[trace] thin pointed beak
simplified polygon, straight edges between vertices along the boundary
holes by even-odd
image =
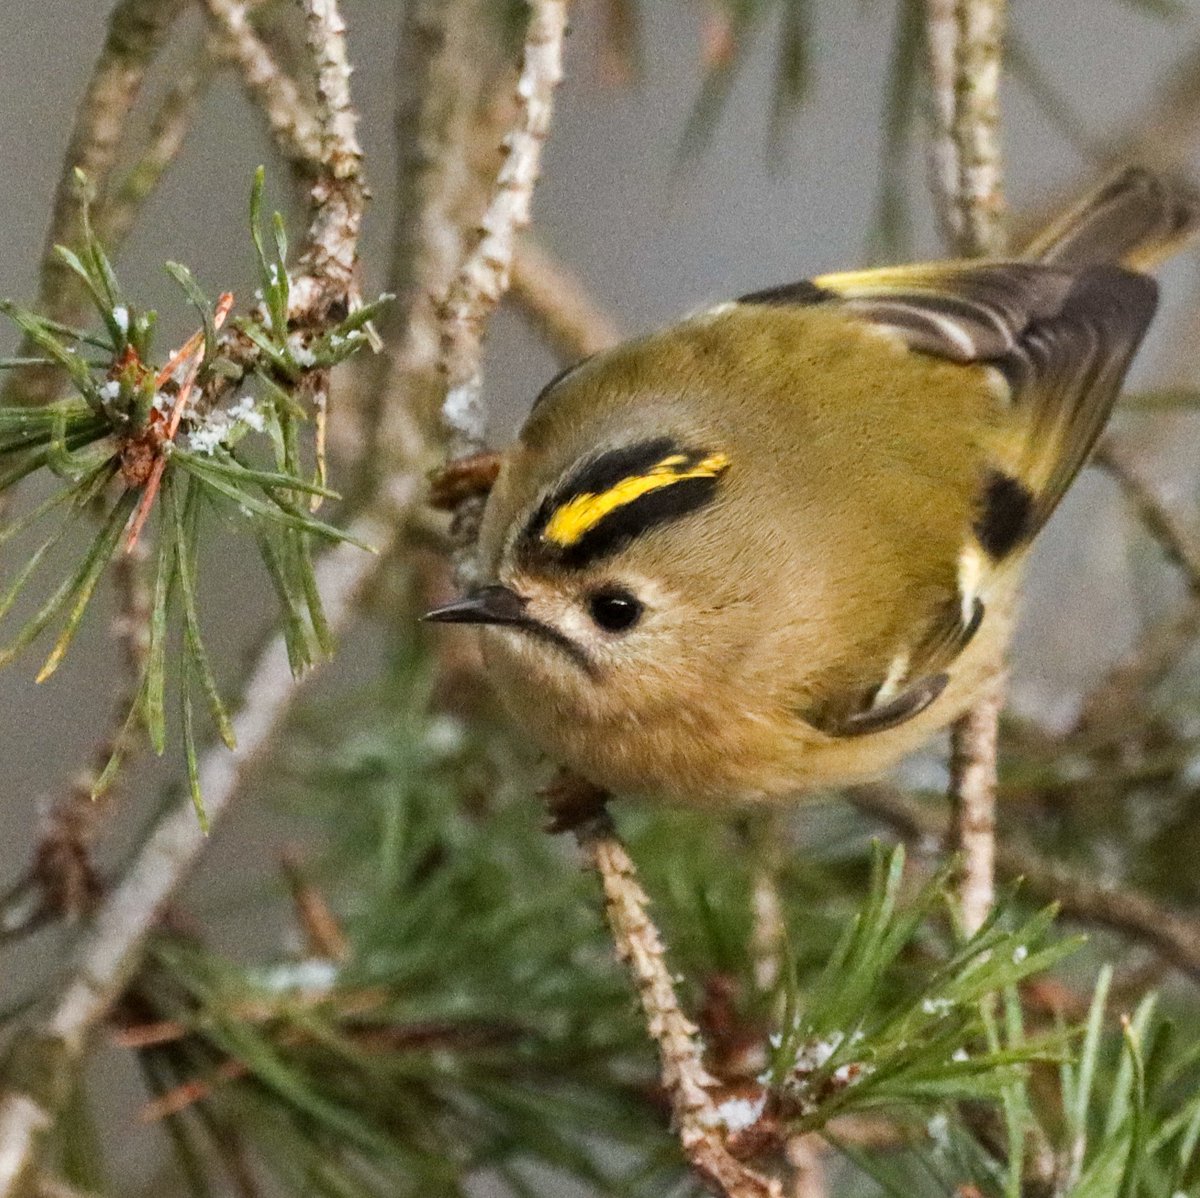
[[[525,600],[511,589],[502,585],[491,585],[483,588],[468,596],[433,610],[425,614],[423,620],[434,622],[510,625],[526,625],[530,622],[525,610]]]

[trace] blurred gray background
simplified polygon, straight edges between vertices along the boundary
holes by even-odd
[[[885,77],[895,15],[892,2],[815,1],[815,83],[812,98],[790,127],[781,159],[768,162],[766,130],[774,68],[774,30],[763,28],[706,152],[685,171],[675,170],[681,132],[697,93],[703,4],[686,0],[644,2],[645,79],[632,89],[615,89],[600,76],[597,3],[577,0],[567,71],[534,214],[539,235],[575,269],[630,332],[644,329],[717,299],[826,270],[861,264],[878,189]],[[1116,499],[1107,482],[1091,474],[1077,487],[1039,545],[1015,667],[1015,703],[1064,718],[1078,692],[1127,644],[1145,605],[1159,602],[1139,589]],[[98,0],[7,0],[0,55],[0,211],[6,215],[0,250],[0,295],[30,299],[51,196],[74,111],[101,41],[109,5]],[[170,337],[188,330],[186,310],[161,270],[166,258],[188,262],[210,290],[253,288],[245,213],[251,171],[273,157],[256,115],[230,76],[213,87],[181,157],[137,226],[119,266],[129,292],[163,311]],[[27,657],[0,674],[0,864],[8,876],[27,860],[40,803],[59,793],[106,725],[115,660],[102,619],[93,618],[62,669],[43,687],[32,684],[38,661]],[[1122,0],[1030,0],[1013,8],[1021,35],[1095,136],[1118,127],[1140,109],[1167,68],[1200,34],[1200,21],[1190,5],[1169,20]],[[363,245],[367,294],[381,285],[391,229],[396,44],[403,11],[399,0],[343,0],[356,72],[353,81],[374,195]],[[1018,208],[1086,177],[1086,163],[1020,87],[1004,92],[1009,193]],[[492,328],[486,380],[498,438],[510,431],[556,364],[514,313],[504,312]],[[252,790],[215,838],[201,881],[209,894],[235,894],[240,863],[269,859],[290,831],[256,807]],[[264,586],[221,587],[237,567],[208,571],[209,623],[222,625],[222,677],[233,679],[271,614]],[[1165,275],[1168,299],[1156,338],[1141,355],[1134,384],[1188,377],[1178,332],[1197,283],[1194,259],[1183,259]],[[1195,463],[1200,427],[1192,416],[1144,422],[1143,444],[1158,460]],[[937,254],[918,151],[912,174],[917,255]],[[237,940],[247,945],[275,935],[275,929],[240,927]],[[18,969],[38,967],[37,946],[14,959]],[[275,172],[274,195],[286,195],[284,176]],[[142,1159],[144,1135],[129,1150]],[[152,806],[141,787],[144,818]]]

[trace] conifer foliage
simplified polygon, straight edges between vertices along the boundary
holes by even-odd
[[[1169,503],[1156,461],[1129,448],[1154,421],[1193,431],[1199,393],[1188,384],[1133,395],[1097,460],[1128,502],[1129,551],[1155,583],[1140,635],[1062,727],[1009,715],[1001,728],[995,901],[979,924],[965,904],[944,791],[882,783],[779,811],[719,815],[619,802],[569,837],[548,832],[538,797],[551,776],[486,697],[475,657],[421,629],[419,613],[471,568],[471,541],[494,460],[479,454],[488,392],[479,357],[486,325],[505,294],[568,364],[611,341],[613,324],[566,266],[525,233],[561,68],[566,0],[410,0],[396,11],[404,64],[392,264],[386,273],[357,261],[369,173],[356,133],[352,48],[337,0],[116,0],[60,181],[37,300],[0,302],[12,328],[0,417],[0,667],[44,678],[72,669],[75,637],[104,637],[105,592],[114,584],[121,663],[111,726],[98,745],[69,745],[87,765],[30,832],[30,856],[0,893],[0,1195],[657,1196],[715,1191],[733,1198],[1169,1198],[1200,1193],[1200,897],[1194,879],[1200,679],[1200,525],[1192,477]],[[884,109],[871,254],[899,257],[924,194],[913,166],[931,145],[935,208],[965,254],[1000,238],[999,143],[973,64],[1002,53],[1001,82],[1092,160],[1186,163],[1199,123],[1196,52],[1188,50],[1130,130],[1092,130],[1004,0],[897,0],[887,58],[862,66]],[[672,43],[699,76],[673,168],[702,178],[748,61],[769,51],[775,84],[755,136],[779,173],[796,166],[789,117],[815,103],[823,0],[713,0],[705,6],[578,0],[570,15],[603,49],[599,71],[617,91],[660,67],[644,44],[649,17],[701,33]],[[268,170],[246,163],[248,295],[211,280],[202,247],[165,264],[192,335],[165,346],[155,313],[122,283],[121,244],[178,152],[206,87],[222,70],[238,74],[275,147]],[[211,581],[225,559],[255,566],[275,605],[269,636],[233,670],[222,658]],[[291,844],[223,881],[222,906],[181,891],[198,861],[218,872],[236,834],[208,837],[237,798],[263,806]],[[128,1176],[121,1145],[135,1125],[162,1164],[151,1180]],[[158,55],[194,27],[204,22],[184,75],[162,80]],[[979,190],[945,185],[944,160],[971,141]],[[236,951],[224,940],[229,905],[244,926],[284,929]],[[126,135],[119,168],[103,142],[137,104],[158,108]],[[960,41],[946,93],[938,70],[938,21]],[[298,686],[336,652],[355,664],[305,691]],[[1172,4],[1125,2],[1147,22],[1183,20]],[[110,1084],[113,1062],[137,1077],[137,1093]]]

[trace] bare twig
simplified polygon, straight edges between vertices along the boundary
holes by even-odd
[[[958,32],[955,0],[925,0],[926,59],[930,93],[930,121],[929,166],[930,186],[945,240],[952,245],[957,242],[961,226],[961,213],[955,201],[959,180],[958,148],[955,142],[956,88]]]
[[[958,0],[955,90],[954,142],[957,149],[957,193],[954,201],[959,212],[956,249],[965,256],[1002,254],[1006,243],[1000,131],[999,87],[1002,68],[1002,43],[1005,19],[1006,0]]]
[[[44,315],[70,324],[80,316],[84,301],[80,281],[54,251],[56,244],[76,245],[81,237],[82,206],[75,171],[82,171],[99,196],[104,194],[126,124],[126,118],[138,96],[147,68],[189,0],[119,0],[110,17],[106,40],[77,113],[55,195],[53,212],[41,264],[38,305]],[[0,404],[38,404],[53,399],[61,376],[56,368],[38,366],[12,372],[0,393]],[[31,356],[36,352],[30,343],[18,351],[20,356]]]
[[[1032,850],[1001,839],[996,848],[996,868],[1003,877],[1021,880],[1025,891],[1041,900],[1056,902],[1065,916],[1082,922],[1107,927],[1157,951],[1168,962],[1200,982],[1200,923],[1181,915],[1130,889],[1104,886],[1055,861],[1051,861]],[[920,844],[947,841],[952,824],[927,805],[884,786],[855,787],[846,795],[856,806],[894,828],[904,839]]]
[[[1122,132],[1112,139],[1106,159],[1110,167],[1126,161],[1165,170],[1177,169],[1189,162],[1200,128],[1200,40],[1190,44],[1149,95],[1149,99],[1134,115]]]
[[[244,1061],[234,1058],[217,1063],[205,1076],[192,1078],[176,1086],[143,1105],[138,1115],[139,1122],[145,1125],[152,1124],[179,1113],[193,1105],[210,1097],[219,1084],[243,1079],[251,1071]]]
[[[365,474],[385,473],[391,460],[411,460],[438,443],[438,411],[445,389],[436,365],[440,355],[440,326],[436,300],[446,294],[467,250],[470,229],[477,227],[494,182],[495,164],[473,163],[471,149],[488,118],[483,99],[493,82],[494,68],[483,0],[413,0],[405,9],[396,73],[403,90],[395,121],[396,140],[400,148],[394,185],[396,200],[388,285],[398,298],[382,315],[380,326],[388,351],[375,360],[360,360],[363,431],[346,448],[357,453]],[[497,131],[488,139],[495,149],[502,135]]]
[[[788,843],[786,811],[772,810],[751,813],[740,825],[741,850],[754,862],[751,896],[752,923],[750,948],[756,988],[764,995],[774,991],[785,963],[786,930],[779,888],[779,870]]]
[[[751,899],[753,917],[751,950],[754,963],[755,984],[762,993],[770,993],[776,986],[784,960],[785,930],[782,905],[775,873],[771,866],[759,866],[754,875]]]
[[[1192,591],[1167,613],[1147,626],[1132,646],[1084,697],[1080,706],[1075,728],[1091,738],[1103,740],[1127,724],[1131,708],[1144,703],[1147,695],[1178,665],[1189,647],[1200,635],[1200,593]]]
[[[1148,92],[1149,98],[1116,134],[1103,140],[1092,173],[1098,175],[1112,172],[1124,165],[1137,165],[1171,173],[1188,168],[1200,130],[1200,40],[1187,47],[1157,85]],[[1061,187],[1055,187],[1042,196],[1037,203],[1017,214],[1017,242],[1044,229],[1053,217],[1066,209],[1068,198]]]
[[[316,117],[295,83],[278,65],[270,49],[261,39],[249,20],[248,5],[241,0],[204,0],[204,6],[211,25],[217,34],[216,45],[217,53],[227,58],[239,67],[247,91],[263,112],[279,150],[288,162],[303,174],[311,174],[321,157],[321,131]]]
[[[517,94],[517,117],[506,141],[506,152],[491,198],[481,220],[479,240],[462,265],[445,300],[442,313],[442,362],[448,386],[441,412],[452,458],[478,451],[484,445],[485,417],[481,396],[480,354],[487,322],[508,288],[517,233],[528,225],[533,192],[540,170],[542,147],[550,127],[554,91],[562,77],[562,51],[567,19],[567,0],[532,0]]]
[[[994,880],[996,845],[995,823],[997,738],[1005,690],[1003,674],[997,673],[988,691],[955,726],[952,732],[950,768],[950,789],[954,826],[954,849],[961,857],[958,890],[963,926],[970,935],[983,924],[994,901]]]
[[[926,31],[933,104],[931,174],[937,205],[956,252],[964,256],[997,255],[1005,249],[1005,216],[1002,186],[999,103],[1005,0],[926,0]],[[999,714],[1003,704],[1002,670],[997,662],[995,685],[958,723],[952,733],[951,801],[959,827],[955,840],[963,856],[960,892],[963,922],[970,933],[980,925],[992,901],[997,738]]]
[[[527,235],[518,240],[512,268],[511,296],[523,309],[561,360],[567,364],[612,347],[621,339],[619,329],[605,310],[598,306],[576,277],[535,238]]]
[[[778,1181],[764,1177],[736,1159],[724,1144],[722,1116],[709,1091],[716,1083],[704,1066],[696,1027],[682,1012],[666,962],[660,935],[648,912],[649,901],[637,879],[636,868],[605,813],[580,824],[575,833],[586,859],[600,878],[604,890],[606,914],[618,957],[626,964],[637,989],[648,1030],[659,1051],[662,1086],[670,1102],[675,1127],[687,1159],[699,1176],[716,1192],[731,1198],[782,1198]]]
[[[1160,546],[1167,558],[1182,574],[1189,590],[1200,592],[1200,541],[1194,533],[1183,526],[1177,516],[1141,476],[1128,449],[1114,435],[1110,434],[1102,440],[1095,453],[1094,460],[1114,478],[1131,504],[1137,517]]]

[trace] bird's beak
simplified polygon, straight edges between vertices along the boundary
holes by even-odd
[[[525,610],[525,600],[510,588],[498,584],[485,587],[465,597],[426,613],[423,620],[434,622],[511,625],[526,625],[530,622]]]

